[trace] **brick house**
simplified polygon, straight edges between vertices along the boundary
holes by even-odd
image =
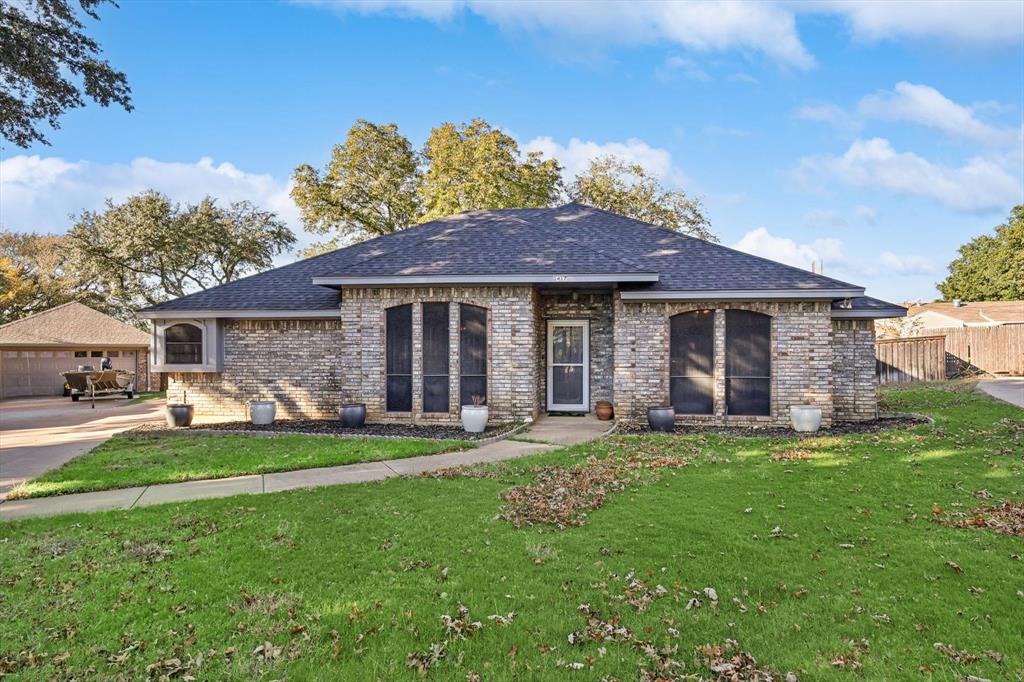
[[[790,406],[809,404],[822,408],[824,423],[875,417],[874,319],[905,315],[905,308],[864,296],[863,288],[579,204],[555,208],[476,211],[437,220],[145,309],[141,314],[153,321],[153,370],[169,373],[168,400],[194,403],[199,413],[244,418],[247,400],[273,397],[283,417],[330,417],[342,402],[365,402],[370,422],[458,422],[460,405],[486,402],[495,421],[534,418],[545,412],[588,412],[598,400],[611,401],[619,418],[642,418],[649,406],[673,404],[681,421],[788,425]]]

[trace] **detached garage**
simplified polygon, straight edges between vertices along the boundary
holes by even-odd
[[[0,399],[27,396],[62,395],[64,381],[60,373],[84,365],[99,368],[102,357],[110,357],[114,368],[130,370],[136,372],[136,391],[151,390],[148,358],[150,338],[147,333],[77,302],[73,302],[0,326]]]

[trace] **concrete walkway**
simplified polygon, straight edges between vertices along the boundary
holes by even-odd
[[[142,506],[245,494],[271,493],[295,489],[365,482],[406,475],[412,475],[463,465],[502,461],[591,440],[600,436],[611,427],[611,422],[601,422],[592,417],[546,417],[539,420],[523,435],[532,440],[545,441],[540,443],[505,440],[489,443],[468,451],[294,471],[156,485],[20,500],[8,500],[0,503],[0,521],[21,518],[116,509],[126,510]]]
[[[1020,407],[1024,408],[1024,377],[1001,377],[994,379],[988,379],[979,381],[978,386],[981,390],[996,398]]]

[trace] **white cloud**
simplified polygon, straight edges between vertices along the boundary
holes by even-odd
[[[950,167],[933,163],[911,152],[897,152],[888,140],[882,138],[856,139],[842,156],[830,156],[806,157],[801,160],[797,173],[798,177],[815,178],[823,175],[832,177],[848,185],[864,188],[885,190],[893,194],[930,198],[960,211],[977,211],[1003,209],[1021,201],[1022,189],[1020,180],[1007,173],[1002,167],[984,158],[976,157],[959,167]]]
[[[564,168],[564,177],[569,181],[588,167],[590,161],[601,156],[613,155],[629,163],[636,163],[642,166],[653,175],[667,184],[676,186],[685,184],[686,178],[682,171],[674,166],[671,153],[663,148],[652,147],[642,140],[633,137],[623,142],[600,143],[572,138],[567,145],[562,145],[550,137],[542,136],[533,139],[522,145],[524,152],[541,151],[546,158],[556,158]]]
[[[471,12],[506,30],[554,32],[562,36],[608,44],[629,45],[671,43],[699,52],[719,52],[736,49],[761,53],[784,64],[800,68],[810,68],[814,62],[797,35],[795,18],[792,11],[776,3],[748,3],[735,0],[706,0],[681,3],[664,0],[637,2],[626,0],[551,2],[544,0],[522,0],[518,2],[494,2],[486,0],[465,0],[434,3],[411,0],[336,0],[326,3],[298,0],[302,4],[333,7],[341,11],[361,13],[384,12],[438,22],[451,21],[464,12]]]
[[[877,226],[879,218],[877,211],[871,207],[863,205],[858,205],[855,209],[856,214],[867,224],[871,226]]]
[[[902,275],[925,275],[934,273],[936,270],[935,266],[926,258],[917,255],[899,256],[890,251],[883,251],[879,258],[881,265],[889,272]]]
[[[826,238],[816,239],[809,244],[800,244],[789,238],[772,235],[766,228],[762,226],[748,232],[732,246],[738,250],[808,270],[815,264],[825,263],[834,265],[846,262],[842,240],[834,238]]]
[[[70,162],[58,157],[18,155],[0,162],[0,194],[3,198],[0,220],[5,228],[20,231],[65,232],[73,222],[69,215],[102,208],[107,197],[119,202],[133,194],[149,189],[160,191],[176,202],[196,202],[208,194],[224,202],[250,200],[262,208],[274,211],[298,233],[301,229],[298,210],[289,195],[289,185],[268,174],[248,173],[227,162],[217,163],[207,157],[195,163],[166,162],[140,157],[126,164],[104,164],[86,161]]]
[[[803,216],[803,225],[810,229],[841,229],[849,226],[845,218],[831,210],[812,209],[806,212]]]
[[[994,146],[1013,145],[1020,137],[1020,131],[1009,128],[999,128],[986,123],[977,118],[973,108],[956,103],[931,86],[900,82],[891,91],[883,90],[863,98],[857,107],[862,117],[906,121],[939,130],[952,137],[970,139],[983,144]]]
[[[745,83],[753,85],[759,84],[759,80],[753,76],[742,72],[738,72],[731,74],[728,78],[731,81]]]
[[[826,123],[838,129],[852,131],[859,130],[862,124],[859,120],[844,109],[834,104],[824,103],[825,104],[808,105],[802,106],[795,115],[800,119]]]
[[[802,5],[804,9],[838,14],[844,17],[856,38],[869,41],[904,38],[919,39],[938,39],[967,46],[987,48],[997,45],[1014,45],[1019,43],[1024,32],[1024,4],[1014,0],[894,0],[871,2],[860,0],[827,0],[816,5]]]

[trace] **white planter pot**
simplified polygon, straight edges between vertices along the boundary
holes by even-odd
[[[799,405],[790,407],[790,416],[793,429],[799,432],[816,432],[821,427],[821,408],[807,405]]]
[[[270,424],[274,421],[276,413],[276,401],[268,400],[270,401],[251,401],[249,405],[250,417],[251,424],[262,425]]]
[[[461,408],[461,418],[465,431],[472,433],[482,433],[485,429],[488,421],[489,411],[487,405],[481,406],[466,405]]]

